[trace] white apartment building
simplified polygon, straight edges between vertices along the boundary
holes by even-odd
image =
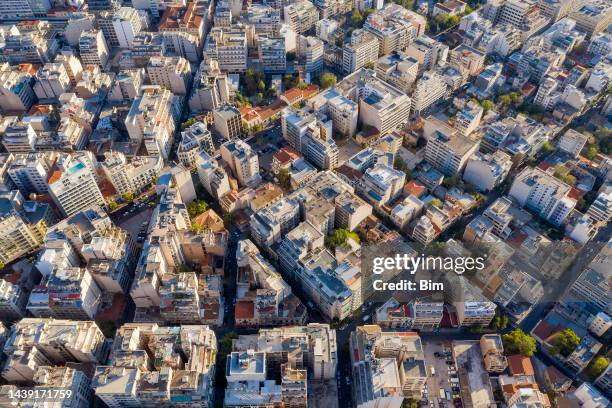
[[[427,142],[425,153],[425,160],[442,173],[447,176],[459,175],[463,170],[468,160],[478,150],[478,143],[462,135],[456,130],[437,119],[429,116],[426,120],[425,131]]]
[[[102,31],[93,29],[93,30],[84,31],[79,38],[79,54],[81,58],[81,62],[85,65],[97,65],[103,67],[106,65],[109,57],[109,51],[104,38]]]
[[[261,177],[259,173],[259,162],[257,153],[253,151],[247,143],[241,140],[227,141],[220,147],[221,157],[229,166],[233,174],[241,186],[255,187],[261,183]]]
[[[145,76],[145,70],[141,68],[137,69],[125,70],[121,71],[115,76],[114,85],[110,92],[109,91],[108,99],[116,101],[131,101],[141,95],[141,87],[143,84]]]
[[[588,137],[585,135],[580,133],[573,129],[568,129],[559,139],[558,148],[575,158],[577,158],[584,147],[588,141]]]
[[[201,56],[204,39],[205,26],[208,19],[202,16],[197,10],[198,5],[194,2],[184,2],[180,0],[179,4],[175,3],[165,8],[160,20],[159,27],[159,31],[163,36],[165,45],[169,51],[186,59],[192,62],[198,62]]]
[[[25,197],[30,193],[43,193],[47,192],[48,188],[47,180],[50,173],[50,169],[52,161],[56,155],[49,153],[32,153],[28,154],[16,154],[13,160],[10,164],[7,170],[8,175],[13,182]]]
[[[304,69],[307,75],[307,80],[309,81],[320,74],[323,69],[324,61],[323,57],[324,51],[324,43],[316,37],[310,36],[304,36],[300,35],[297,40],[297,54],[300,59],[300,62],[303,63]]]
[[[165,57],[159,56],[150,58],[146,70],[151,84],[158,85],[170,90],[174,95],[187,95],[192,79],[192,74],[190,65],[188,61],[181,57]]]
[[[612,53],[612,35],[605,32],[601,32],[591,37],[587,51],[588,53],[596,56],[605,57],[611,53]]]
[[[262,35],[274,37],[279,35],[281,26],[281,19],[282,11],[269,5],[253,3],[247,7],[246,16],[248,23],[253,25],[257,34],[258,35]]]
[[[263,71],[267,73],[284,73],[286,70],[286,54],[285,39],[281,37],[277,37],[275,38],[258,35],[257,44],[259,62]]]
[[[130,139],[143,143],[149,155],[161,155],[165,160],[168,157],[175,129],[175,124],[172,113],[172,94],[169,90],[161,88],[160,86],[142,86],[142,95],[134,100],[126,118],[125,123]]]
[[[608,223],[612,217],[612,184],[608,183],[603,185],[600,190],[596,199],[591,205],[587,211],[586,214],[589,218],[595,222]]]
[[[36,82],[34,85],[34,91],[38,99],[55,99],[70,89],[70,79],[64,65],[60,63],[47,63],[37,71]]]
[[[427,36],[423,35],[415,39],[405,50],[406,55],[414,58],[418,61],[420,73],[434,69],[438,64],[447,61],[449,50],[448,46],[437,41]]]
[[[217,132],[222,135],[224,139],[229,140],[239,139],[243,132],[242,118],[239,110],[235,106],[228,104],[224,104],[213,111],[214,127]]]
[[[359,29],[352,32],[350,41],[343,46],[343,62],[342,64],[343,70],[346,74],[350,74],[370,63],[375,63],[378,58],[378,40],[374,35],[367,31]]]
[[[589,0],[582,3],[577,9],[573,10],[569,13],[569,18],[570,18],[576,21],[576,28],[586,33],[590,37],[600,32],[605,30],[612,21],[612,8],[607,0]]]
[[[163,161],[160,156],[135,156],[129,163],[124,154],[116,151],[110,151],[105,153],[105,159],[101,166],[106,176],[120,196],[129,193],[137,195],[143,192],[152,185],[160,173],[163,166]]]
[[[408,93],[416,79],[418,75],[418,70],[419,66],[418,62],[415,58],[408,56],[405,52],[397,51],[381,57],[377,60],[375,69],[378,78],[392,85],[406,93]]]
[[[373,34],[379,40],[379,57],[395,51],[403,51],[415,39],[425,33],[426,19],[422,16],[399,5],[392,3],[387,3],[383,8],[370,14],[363,25],[363,29]]]
[[[118,46],[123,49],[131,49],[134,37],[137,34],[143,29],[143,17],[136,9],[129,7],[122,7],[112,16],[112,24],[117,41]]]
[[[482,107],[478,103],[471,99],[456,115],[455,122],[455,128],[459,130],[464,136],[469,136],[472,132],[478,128],[482,116],[484,111]]]
[[[415,89],[411,96],[413,116],[417,116],[424,112],[437,102],[443,99],[447,95],[448,87],[441,76],[434,72],[425,72],[419,80],[417,81]]]
[[[319,18],[319,12],[315,6],[308,0],[299,0],[299,1],[288,5],[284,7],[284,21],[298,34],[302,34],[314,27]]]
[[[229,192],[231,190],[228,176],[224,169],[218,163],[215,159],[211,157],[208,153],[203,151],[199,153],[196,159],[196,166],[199,178],[201,184],[211,196],[219,199]]]
[[[354,101],[358,101],[359,111],[359,121],[362,125],[366,125],[376,129],[382,135],[389,133],[408,121],[410,110],[411,100],[404,92],[377,78],[375,71],[362,68],[358,71],[344,78],[336,87],[340,93]]]
[[[557,226],[561,225],[565,219],[574,208],[576,204],[575,200],[568,196],[571,187],[560,180],[538,168],[531,168],[527,167],[515,178],[508,194],[517,201],[519,205],[534,212],[542,218]]]
[[[511,157],[506,153],[498,150],[490,154],[474,154],[467,162],[463,176],[464,181],[472,185],[479,191],[489,191],[502,183],[508,174],[512,165]]]
[[[331,35],[337,30],[339,26],[337,22],[333,19],[322,18],[316,22],[316,34],[318,38],[325,42],[330,42]]]
[[[353,137],[356,133],[359,115],[358,106],[355,102],[343,95],[334,87],[315,96],[306,101],[307,106],[331,119],[333,126],[333,131],[341,134],[347,137]],[[299,119],[296,115],[294,119]],[[284,119],[286,117],[283,112]]]
[[[0,109],[3,113],[18,112],[24,112],[29,110],[33,104],[36,97],[31,85],[31,78],[36,74],[36,70],[30,66],[11,66],[8,62],[0,63],[0,94],[3,96],[0,99]]]
[[[371,168],[367,169],[359,183],[357,188],[361,193],[362,197],[371,204],[378,207],[382,206],[393,200],[399,196],[405,183],[405,173],[401,171],[396,170],[391,167],[384,164],[377,164]]]
[[[177,148],[177,155],[180,162],[184,165],[190,168],[194,166],[201,151],[204,151],[210,154],[215,154],[215,149],[211,133],[208,129],[206,123],[200,122],[196,122],[184,131],[181,134],[181,140]]]
[[[226,73],[242,73],[246,71],[247,67],[248,46],[247,37],[247,28],[240,26],[235,26],[231,27],[213,27],[206,39],[205,48],[205,60],[212,60],[216,61],[220,70]]]
[[[57,169],[51,175],[48,181],[49,189],[49,193],[53,200],[64,216],[68,217],[86,209],[94,205],[105,206],[105,201],[97,184],[95,166],[95,159],[90,152],[79,152],[78,154],[66,155],[62,156],[56,163]]]

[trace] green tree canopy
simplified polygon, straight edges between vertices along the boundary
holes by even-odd
[[[569,356],[576,348],[580,342],[580,339],[572,329],[568,328],[560,332],[555,335],[551,341],[552,345],[550,352],[553,354],[560,354],[565,357]]]
[[[335,75],[329,72],[325,72],[321,75],[320,80],[320,84],[322,88],[326,89],[331,87],[335,85],[337,81],[337,79]]]
[[[360,239],[358,235],[345,229],[336,229],[331,235],[326,238],[326,243],[329,247],[333,249],[337,247],[348,247],[348,238],[353,239],[356,243],[360,243]]]
[[[132,201],[134,198],[134,194],[131,192],[127,192],[122,195],[123,200],[127,201],[128,202]]]
[[[207,210],[209,206],[208,205],[205,201],[200,200],[196,200],[187,204],[187,208],[188,214],[191,219],[193,219]]]
[[[593,379],[594,379],[600,376],[608,366],[610,363],[609,359],[604,356],[597,356],[590,362],[586,369],[588,375]]]
[[[533,355],[536,350],[536,342],[534,338],[529,335],[525,333],[520,329],[515,330],[510,332],[503,335],[504,348],[508,354],[520,354],[524,356],[529,357]]]

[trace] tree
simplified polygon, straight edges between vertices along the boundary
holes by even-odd
[[[325,72],[321,75],[320,80],[320,84],[322,88],[326,89],[331,87],[336,84],[337,80],[336,76],[333,74],[329,72]]]
[[[568,328],[560,332],[555,335],[551,342],[552,346],[550,351],[553,355],[560,354],[565,357],[569,356],[576,348],[580,342],[580,339],[572,329]]]
[[[485,113],[494,108],[495,106],[495,105],[492,101],[487,99],[488,100],[484,100],[481,105],[483,109],[484,113]]]
[[[371,61],[368,61],[364,66],[365,68],[370,69],[375,69],[375,62]]]
[[[118,206],[118,204],[114,201],[110,201],[108,204],[108,206],[110,211],[114,211]]]
[[[445,177],[442,184],[445,187],[451,189],[449,188],[457,187],[460,181],[459,177],[457,176],[452,176],[448,177]]]
[[[349,238],[353,240],[357,243],[360,243],[360,239],[358,235],[345,229],[336,229],[330,236],[326,237],[326,244],[329,248],[334,249],[337,247],[348,247],[348,242]]]
[[[362,15],[359,11],[360,10],[355,9],[352,14],[351,17],[351,23],[354,27],[359,28],[363,23],[364,19]]]
[[[131,192],[125,192],[122,197],[124,201],[129,202],[131,202],[134,198],[134,194]]]
[[[195,218],[199,215],[203,213],[208,209],[208,204],[204,201],[200,200],[196,200],[191,202],[187,205],[188,216],[189,214],[190,219],[194,219]]]
[[[5,264],[3,261],[0,261],[0,270],[4,269],[6,265]]]
[[[181,129],[184,130],[188,128],[195,123],[195,119],[194,118],[190,118],[181,124]]]
[[[503,330],[507,327],[509,320],[508,316],[504,314],[496,314],[494,318],[492,323],[494,328],[499,331]]]
[[[441,209],[443,205],[443,204],[441,200],[437,198],[433,198],[430,202],[431,205],[433,206]]]
[[[287,190],[291,188],[290,177],[290,175],[287,169],[281,169],[278,174],[277,177],[282,188],[287,189]]]
[[[603,356],[597,356],[590,362],[586,369],[587,374],[593,379],[594,379],[600,376],[608,366],[610,363],[609,359]]]
[[[552,152],[553,150],[554,152],[554,147],[551,143],[547,141],[542,146],[542,152],[547,154]]]
[[[504,348],[508,354],[520,354],[524,356],[529,357],[533,355],[536,350],[536,342],[534,338],[529,335],[525,333],[520,329],[515,330],[510,332],[503,335]]]
[[[406,165],[404,160],[398,155],[394,158],[393,166],[395,170],[403,171],[407,170],[407,165]]]
[[[590,160],[594,160],[597,156],[599,153],[598,146],[594,144],[589,144],[583,151],[583,156]]]
[[[405,398],[402,403],[402,404],[401,408],[418,408],[419,406],[418,401],[414,399],[410,398]]]

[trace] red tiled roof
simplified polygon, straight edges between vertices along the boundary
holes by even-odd
[[[237,301],[235,307],[235,319],[252,319],[254,316],[254,303],[251,301]]]
[[[531,358],[520,355],[512,355],[507,358],[508,365],[510,369],[511,375],[534,375],[534,369],[530,359]]]

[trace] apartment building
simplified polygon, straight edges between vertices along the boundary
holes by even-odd
[[[96,365],[106,360],[108,353],[108,346],[102,332],[94,321],[81,321],[35,318],[24,318],[12,326],[8,339],[4,346],[3,352],[7,357],[1,375],[6,381],[16,383],[28,382],[33,383],[38,369],[43,366],[63,366],[69,363],[86,363]]]
[[[362,125],[373,128],[382,135],[389,133],[397,128],[407,121],[410,112],[411,100],[405,93],[378,78],[375,71],[362,68],[358,71],[344,78],[336,87],[341,94],[357,103],[359,108],[359,121]]]
[[[576,27],[580,30],[584,32],[590,37],[600,32],[605,30],[612,21],[612,7],[608,1],[602,0],[590,0],[583,3],[569,13],[569,18],[573,19],[576,23]]]
[[[469,77],[478,75],[483,70],[486,54],[474,48],[464,44],[462,44],[450,51],[449,64],[459,69],[465,80]]]
[[[212,154],[216,153],[212,138],[211,132],[209,131],[205,122],[196,122],[181,133],[181,140],[177,148],[177,155],[180,162],[187,167],[193,167],[196,163],[197,158],[202,151]]]
[[[3,96],[0,100],[0,108],[3,113],[23,113],[29,110],[33,104],[36,97],[31,85],[32,79],[36,73],[35,69],[32,65],[12,66],[6,62],[0,64],[0,92]]]
[[[232,74],[245,72],[247,68],[248,44],[248,40],[247,27],[236,25],[229,27],[214,27],[206,38],[206,42],[204,48],[205,56],[205,60],[213,60],[217,62],[219,68],[222,72]]]
[[[510,156],[506,153],[498,150],[490,154],[481,154],[477,153],[473,155],[468,159],[463,176],[464,181],[472,185],[479,191],[490,191],[502,183],[507,176],[512,166],[512,161]]]
[[[182,3],[169,5],[163,12],[159,24],[159,32],[163,35],[165,44],[169,52],[174,55],[180,56],[191,62],[198,62],[202,53],[202,49],[204,41],[204,34],[206,22],[204,17],[197,12],[197,4],[193,2],[188,2],[188,4]]]
[[[260,65],[265,73],[284,73],[286,70],[286,54],[285,39],[281,37],[274,38],[261,35],[258,35],[257,44],[258,54]]]
[[[109,93],[108,98],[109,100],[118,101],[131,101],[141,95],[141,87],[143,84],[145,77],[145,70],[142,68],[138,69],[122,70],[116,75],[114,85]]]
[[[538,168],[531,168],[527,167],[515,178],[509,192],[509,196],[517,200],[518,204],[523,207],[534,212],[542,218],[557,226],[561,225],[576,205],[576,201],[568,195],[572,189],[569,185]]]
[[[606,223],[612,218],[612,184],[608,183],[601,188],[595,200],[587,210],[586,214],[589,218],[595,222]]]
[[[48,63],[39,69],[36,75],[36,81],[33,89],[38,99],[57,99],[62,94],[68,91],[71,85],[69,76],[64,65],[60,63]]]
[[[252,335],[241,335],[235,340],[234,349],[227,357],[226,377],[227,383],[224,402],[224,406],[266,405],[270,404],[303,407],[308,404],[310,380],[317,382],[333,378],[337,369],[337,348],[335,331],[325,324],[312,323],[305,326],[298,326],[269,329],[260,329],[259,333]],[[274,378],[278,376],[281,380],[279,385]]]
[[[478,143],[464,136],[454,129],[436,118],[430,116],[426,120],[424,131],[427,142],[425,153],[425,160],[442,173],[447,176],[457,175],[461,173],[470,157],[478,150]]]
[[[49,21],[38,20],[30,21],[21,21],[13,25],[5,25],[1,30],[4,40],[4,44],[0,53],[11,65],[28,64],[36,64],[40,65],[52,61],[59,49],[60,44],[59,31],[55,29]]]
[[[163,159],[159,156],[136,156],[129,163],[123,153],[115,151],[110,151],[105,153],[105,159],[101,166],[104,173],[119,195],[130,193],[136,196],[142,193],[152,186],[162,170],[163,164]]]
[[[217,108],[225,102],[230,102],[230,97],[228,79],[227,75],[221,73],[217,62],[212,60],[202,62],[195,76],[195,80],[189,100],[189,108],[198,113],[205,110],[213,110]]]
[[[173,110],[173,97],[170,91],[157,85],[142,86],[142,95],[134,99],[127,116],[125,120],[125,125],[131,140],[135,142],[143,143],[149,155],[161,155],[164,159],[168,158],[175,128],[175,123],[172,112]]]
[[[362,29],[352,31],[350,41],[343,46],[343,70],[346,74],[350,74],[363,67],[376,62],[378,58],[378,41],[376,37],[369,32]]]
[[[300,207],[299,203],[295,198],[289,197],[284,197],[273,205],[257,212],[250,217],[250,225],[251,237],[259,246],[269,250],[274,243],[280,240],[282,236],[297,226],[300,220]]]
[[[434,72],[425,72],[420,79],[416,82],[416,86],[411,96],[413,116],[421,115],[423,113],[427,112],[428,109],[447,95],[448,87],[443,78],[438,74]]]
[[[487,372],[492,373],[501,373],[508,367],[508,363],[504,354],[504,350],[501,336],[498,334],[484,334],[480,340],[480,348],[481,352]]]
[[[478,128],[482,116],[484,111],[482,107],[476,101],[470,100],[457,114],[455,118],[455,123],[454,127],[460,131],[464,136],[469,136],[472,132]]]
[[[419,73],[431,70],[437,67],[439,63],[447,61],[449,50],[448,46],[433,39],[433,38],[423,35],[422,35],[417,38],[406,48],[405,53],[418,61]]]
[[[376,164],[371,168],[367,169],[358,184],[357,188],[361,193],[362,197],[373,206],[380,207],[395,199],[401,194],[405,181],[405,173],[395,169],[385,164]]]
[[[213,111],[214,128],[226,140],[230,141],[241,138],[243,131],[242,117],[238,108],[230,104],[224,104]]]
[[[248,5],[246,12],[246,19],[248,23],[254,26],[255,32],[259,35],[274,37],[280,35],[281,23],[281,11],[269,5],[259,4],[255,3]]]
[[[392,85],[408,94],[417,77],[419,64],[417,60],[402,51],[395,51],[390,54],[382,56],[377,60],[375,69],[378,78]]]
[[[26,306],[28,299],[28,292],[18,284],[9,282],[4,279],[0,279],[0,318],[4,321],[8,322],[13,321],[17,321],[26,316]]]
[[[612,35],[605,32],[601,32],[591,37],[587,51],[590,54],[597,56],[604,57],[608,55],[612,52]]]
[[[313,28],[319,19],[319,12],[315,6],[309,0],[302,0],[284,7],[284,21],[298,34],[302,34]]]
[[[352,396],[355,406],[362,407],[374,405],[395,406],[400,406],[404,398],[411,399],[418,398],[421,394],[427,378],[427,373],[421,340],[417,333],[410,331],[386,332],[379,326],[375,325],[357,326],[355,331],[350,334],[349,345],[351,360],[351,369],[354,387]]]
[[[26,201],[19,191],[15,190],[10,192],[4,192],[0,193],[0,261],[7,264],[39,248],[43,241],[44,236],[48,227],[54,223],[55,218],[48,204],[40,202]]]
[[[65,154],[56,161],[55,166],[48,180],[48,192],[58,208],[64,216],[69,217],[94,205],[105,207],[105,201],[97,182],[96,169],[96,160],[90,152],[79,152],[74,154]]]
[[[84,65],[97,65],[103,67],[107,64],[109,56],[109,51],[105,40],[102,31],[93,29],[93,30],[84,31],[79,38],[79,53],[81,60]]]
[[[387,3],[383,8],[372,13],[368,16],[362,28],[371,33],[378,39],[379,45],[379,57],[388,54],[394,51],[403,51],[412,42],[418,37],[424,34],[425,30],[426,21],[424,17],[397,4]]]
[[[297,39],[297,53],[300,64],[302,64],[305,72],[309,75],[309,80],[317,76],[322,72],[324,61],[323,57],[324,53],[324,43],[316,37],[310,36],[304,36],[300,35]]]
[[[211,407],[214,388],[214,367],[217,350],[217,340],[213,331],[206,325],[192,325],[161,327],[154,323],[127,323],[118,329],[112,347],[112,354],[108,364],[97,366],[92,379],[92,386],[96,396],[109,407],[116,408],[132,405],[151,405],[164,404],[173,405],[177,401],[186,404]]]
[[[219,165],[217,161],[206,152],[200,152],[196,159],[196,166],[200,182],[209,194],[215,198],[219,199],[232,190],[230,189],[229,178],[225,170]]]
[[[112,46],[117,46],[122,49],[132,49],[134,37],[143,30],[143,21],[146,17],[142,15],[138,10],[130,7],[122,7],[112,15],[112,23],[114,38],[108,42]]]
[[[229,166],[233,174],[241,186],[255,187],[261,183],[261,177],[259,173],[259,162],[257,153],[253,151],[247,143],[241,140],[234,140],[226,142],[220,147],[221,157]]]
[[[149,80],[151,84],[161,86],[169,90],[176,95],[187,95],[190,86],[192,81],[192,74],[190,65],[188,61],[181,57],[167,57],[157,56],[150,58],[146,70]]]

